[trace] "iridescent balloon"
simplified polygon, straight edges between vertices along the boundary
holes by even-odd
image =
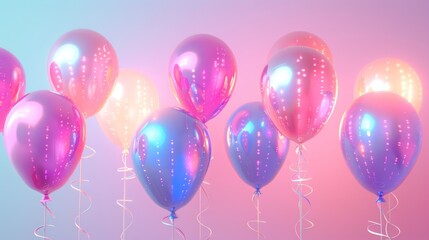
[[[363,187],[375,194],[380,195],[386,194],[397,188],[403,181],[409,173],[417,160],[421,145],[421,124],[417,113],[411,104],[396,94],[388,92],[371,92],[357,98],[344,114],[341,122],[340,131],[340,139],[343,154],[348,165],[354,176]]]
[[[189,37],[180,43],[174,51],[171,57],[169,67],[169,74],[174,90],[176,97],[183,108],[202,121],[206,122],[217,115],[224,107],[227,103],[234,89],[237,72],[236,61],[233,53],[227,45],[221,40],[213,36],[201,34]]]
[[[71,31],[65,34],[56,42],[51,51],[49,58],[49,75],[52,85],[57,92],[72,99],[80,111],[87,117],[91,116],[98,112],[103,106],[113,89],[118,73],[118,60],[114,49],[107,39],[98,33],[91,30],[83,29]]]
[[[329,118],[334,107],[337,97],[337,81],[334,68],[324,55],[315,50],[305,47],[290,47],[275,55],[268,63],[268,75],[262,97],[265,110],[273,122],[282,134],[290,139],[300,144],[305,142],[319,133]]]
[[[0,132],[3,132],[4,125],[7,115],[12,107],[23,95],[25,91],[25,76],[24,71],[18,59],[11,53],[4,49],[0,48]]]
[[[266,83],[268,79],[267,71],[268,69],[268,65],[266,65],[262,71],[260,78],[260,89],[261,95],[263,95],[266,88]]]
[[[418,111],[420,110],[422,99],[422,83],[417,73],[410,65],[403,61],[393,58],[385,58],[376,60],[365,66],[359,74],[355,87],[355,96],[357,97],[369,92],[380,91],[387,91],[395,93],[407,99],[414,107]]]
[[[276,128],[264,111],[262,104],[258,102],[252,102],[244,105],[237,109],[230,118],[228,122],[226,134],[227,150],[230,159],[236,171],[242,180],[257,190],[265,186],[273,180],[281,168],[285,160],[289,145],[289,140],[278,132]]]
[[[271,59],[274,55],[283,50],[289,47],[299,46],[311,48],[323,54],[329,61],[333,62],[332,54],[328,46],[321,38],[314,34],[308,32],[302,31],[295,31],[297,32],[292,32],[285,35],[278,39],[272,47],[268,56],[268,59]]]
[[[155,203],[164,208],[172,212],[180,208],[189,202],[199,188],[204,178],[208,168],[211,156],[211,145],[209,136],[206,128],[204,124],[181,109],[173,108],[167,108],[152,115],[138,131],[134,139],[132,150],[132,154],[135,170],[140,181],[146,191]]]
[[[85,123],[83,117],[72,102],[68,98],[49,91],[39,91],[27,94],[13,107],[8,115],[5,123],[4,138],[7,153],[13,165],[20,176],[29,187],[47,196],[64,185],[73,173],[80,160],[85,144]]]
[[[137,130],[143,121],[159,107],[159,98],[154,85],[147,77],[138,72],[121,69],[114,89],[112,93],[101,110],[97,114],[97,121],[106,135],[115,143],[125,150],[129,150],[131,142]]]

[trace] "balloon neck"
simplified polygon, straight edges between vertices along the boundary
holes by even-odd
[[[385,201],[384,197],[383,196],[383,192],[381,191],[379,192],[378,193],[378,198],[376,202],[379,203],[384,203]]]
[[[41,203],[45,204],[46,202],[51,201],[51,199],[49,195],[50,194],[44,194],[43,199],[42,197]]]
[[[172,222],[173,221],[178,218],[175,211],[176,211],[175,207],[173,207],[172,209],[171,207],[169,218]]]
[[[301,155],[302,153],[305,149],[304,145],[300,143],[299,143],[295,150],[295,151],[297,155]]]
[[[257,196],[261,195],[262,194],[260,190],[260,186],[258,185],[256,185],[254,195]]]
[[[127,149],[123,149],[122,154],[122,155],[126,156],[129,155],[129,150]]]

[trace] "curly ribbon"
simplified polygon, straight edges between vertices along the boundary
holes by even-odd
[[[52,238],[46,237],[47,227],[54,227],[54,225],[47,224],[47,212],[53,218],[55,218],[55,216],[52,211],[48,206],[48,201],[50,201],[51,200],[49,196],[45,194],[41,201],[42,206],[43,204],[44,210],[44,222],[42,226],[36,228],[33,233],[38,238],[47,239],[45,240],[49,240]],[[41,235],[38,233],[42,228],[43,230],[43,235]]]
[[[262,238],[264,239],[266,238],[265,235],[260,232],[260,225],[261,223],[265,224],[266,222],[267,221],[260,220],[260,213],[261,215],[260,207],[260,203],[259,198],[262,193],[261,192],[259,187],[256,187],[256,189],[252,197],[252,202],[254,203],[256,211],[256,220],[251,220],[247,222],[247,224],[248,228],[255,232],[257,234],[257,238],[258,240]],[[252,223],[256,224],[256,227],[252,227],[251,224],[254,224]]]
[[[121,179],[123,182],[123,198],[116,201],[117,205],[118,205],[123,209],[122,220],[122,230],[121,237],[120,235],[121,240],[125,240],[125,234],[132,224],[134,219],[132,211],[128,208],[126,207],[126,203],[129,203],[133,201],[131,200],[126,198],[126,181],[129,180],[134,179],[136,176],[134,172],[133,173],[133,168],[127,166],[127,156],[129,155],[129,151],[125,149],[122,153],[122,159],[123,167],[118,168],[117,170],[119,173],[123,173],[123,177]],[[126,214],[127,212],[130,217],[130,221],[127,225],[126,223]]]
[[[183,231],[179,228],[175,226],[175,219],[177,219],[178,218],[175,212],[175,208],[172,208],[169,215],[163,218],[161,221],[164,225],[172,228],[172,240],[176,239],[175,238],[175,232],[176,232],[180,235],[183,240],[186,240],[186,237]],[[170,220],[170,223],[166,221],[168,220],[166,219]]]
[[[398,227],[391,222],[391,215],[392,211],[398,207],[399,203],[399,201],[397,197],[392,192],[389,196],[389,208],[387,212],[384,212],[383,207],[382,205],[386,202],[383,195],[383,192],[379,192],[378,198],[376,202],[379,209],[379,222],[373,221],[368,221],[370,225],[367,227],[367,231],[371,234],[380,237],[380,240],[386,239],[390,240],[395,238],[399,236],[401,232],[399,227]],[[397,234],[391,235],[389,233],[389,226],[393,227],[395,229],[396,233]],[[393,207],[391,207],[390,200],[391,195],[395,199],[396,203]],[[385,226],[385,230],[383,233],[383,218],[386,222]],[[371,229],[378,226],[379,230],[377,231],[378,230],[373,230]]]
[[[202,229],[205,228],[209,233],[209,234],[206,238],[206,240],[207,240],[211,239],[213,232],[211,228],[206,225],[202,222],[202,214],[208,210],[209,208],[209,203],[208,203],[206,208],[203,209],[203,205],[202,196],[204,195],[207,200],[207,202],[209,202],[209,198],[207,193],[203,185],[210,185],[210,183],[205,181],[203,181],[201,186],[199,190],[199,212],[197,216],[197,221],[199,225],[199,239],[201,240],[202,238]]]
[[[81,161],[79,165],[79,180],[74,180],[70,185],[73,189],[79,192],[78,214],[75,218],[75,226],[77,227],[78,231],[78,239],[80,239],[81,232],[82,233],[86,235],[87,239],[91,239],[91,237],[90,233],[81,226],[81,215],[85,214],[86,213],[91,209],[93,200],[92,199],[91,195],[82,189],[82,183],[86,182],[87,183],[90,181],[86,179],[83,179],[82,174],[82,165],[83,165],[82,161]],[[85,149],[87,149],[91,152],[88,155],[82,156],[82,160],[87,159],[92,158],[96,153],[95,149],[92,148],[87,145],[85,145]],[[89,203],[87,208],[86,209],[82,211],[82,206],[81,208],[82,202],[82,196],[86,197],[87,198]]]
[[[308,184],[305,183],[313,179],[305,176],[306,171],[303,168],[303,164],[305,163],[303,155],[303,151],[307,149],[301,144],[296,147],[295,151],[298,157],[298,160],[296,168],[291,165],[289,168],[293,173],[291,181],[293,185],[292,189],[294,193],[298,195],[299,199],[298,205],[299,211],[299,219],[295,225],[295,232],[297,237],[301,240],[303,239],[303,230],[307,230],[314,227],[314,223],[305,217],[310,213],[311,209],[311,203],[308,197],[313,192],[313,188]],[[304,211],[303,206],[303,202],[306,202],[309,207],[307,211]],[[306,189],[306,191],[303,190]]]

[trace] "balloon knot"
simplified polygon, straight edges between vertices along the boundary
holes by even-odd
[[[376,202],[379,203],[384,203],[385,201],[385,199],[383,197],[383,192],[381,191],[379,192],[378,193],[378,198]]]
[[[260,190],[260,189],[259,185],[256,185],[254,195],[257,195],[258,196],[262,194]]]
[[[43,198],[41,199],[41,203],[44,204],[49,201],[51,201],[51,199],[49,195],[50,194],[44,194]]]
[[[174,206],[170,211],[170,212],[169,218],[172,222],[173,220],[178,218],[175,211],[175,210]]]

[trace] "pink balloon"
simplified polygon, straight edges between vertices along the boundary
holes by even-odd
[[[4,141],[9,158],[18,173],[27,185],[31,188],[47,196],[65,184],[74,171],[81,158],[85,143],[85,123],[83,117],[72,102],[67,98],[49,91],[39,91],[25,95],[11,110],[6,119],[4,134]]]
[[[332,54],[328,46],[321,38],[314,34],[308,32],[302,31],[295,31],[297,32],[292,32],[285,35],[278,39],[273,46],[270,51],[268,58],[269,59],[279,52],[289,47],[299,46],[308,47],[318,51],[324,55],[328,60],[332,62],[333,60]]]
[[[73,100],[80,111],[87,117],[92,116],[100,110],[109,96],[114,86],[118,73],[118,60],[114,49],[107,39],[98,33],[91,30],[81,29],[69,32],[65,34],[56,42],[51,51],[49,58],[49,76],[52,84],[55,90]]]
[[[263,103],[268,115],[282,134],[292,140],[300,144],[315,136],[324,126],[331,114],[337,98],[337,81],[335,72],[331,64],[326,57],[317,51],[306,47],[290,47],[275,55],[268,63],[267,78],[263,92]]]
[[[186,39],[178,45],[171,57],[169,67],[169,75],[173,85],[176,97],[181,104],[183,108],[202,121],[205,122],[214,117],[222,110],[229,100],[234,88],[237,73],[235,57],[230,49],[222,40],[210,35],[195,35]]]
[[[0,48],[0,132],[2,132],[4,127],[4,123],[7,115],[13,105],[17,102],[19,98],[23,96],[25,89],[25,76],[24,71],[18,59],[11,53],[4,49]]]

